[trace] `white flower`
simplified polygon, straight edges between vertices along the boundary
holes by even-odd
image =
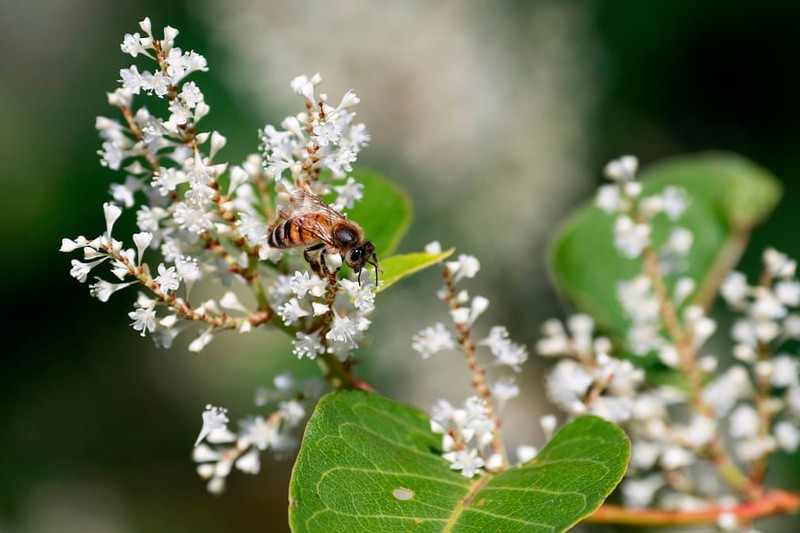
[[[696,289],[696,283],[692,278],[686,277],[681,277],[676,282],[673,294],[673,300],[678,305],[682,304]]]
[[[134,311],[129,313],[129,317],[135,321],[132,324],[133,330],[140,331],[143,338],[147,332],[154,332],[156,329],[156,315],[155,310],[148,308],[137,307]]]
[[[521,445],[516,448],[516,454],[518,463],[521,464],[526,463],[534,459],[538,454],[538,448],[528,445]]]
[[[644,383],[645,375],[644,370],[635,366],[631,361],[612,357],[602,358],[598,355],[597,362],[605,376],[603,380],[607,382],[607,389],[614,394],[621,397],[628,396],[633,396],[640,385]]]
[[[708,338],[713,334],[716,329],[716,322],[712,319],[706,316],[703,308],[696,305],[692,305],[687,307],[684,313],[684,321],[687,328],[691,331],[693,345],[696,349],[703,345]]]
[[[355,182],[354,178],[349,177],[345,185],[332,187],[338,194],[338,195],[333,205],[335,209],[339,210],[346,209],[351,209],[355,203],[363,198],[363,184]]]
[[[576,407],[575,403],[582,403],[586,394],[595,379],[587,372],[582,365],[571,359],[563,359],[556,364],[546,378],[546,387],[548,398],[555,404],[566,411],[570,411]]]
[[[776,298],[782,303],[787,306],[795,307],[800,304],[800,283],[796,281],[778,281],[774,287],[774,293]]]
[[[182,256],[175,259],[175,265],[176,271],[180,278],[187,282],[200,280],[203,276],[203,273],[199,267],[197,258],[185,256]]]
[[[446,328],[443,323],[439,322],[435,326],[426,328],[417,333],[412,339],[412,348],[421,354],[423,359],[427,359],[431,355],[443,350],[452,350],[457,347],[450,333]]]
[[[197,447],[201,441],[213,432],[222,429],[227,429],[227,424],[229,420],[227,416],[227,410],[224,408],[207,405],[204,412],[202,414],[203,425],[194,446]]]
[[[663,207],[663,211],[671,221],[676,221],[684,212],[688,206],[688,196],[685,189],[672,186],[668,186],[662,191]]]
[[[132,34],[126,33],[120,46],[121,51],[134,57],[140,54],[148,55],[145,46],[146,45],[150,46],[150,40],[148,39],[143,40],[138,32]]]
[[[352,299],[353,306],[362,312],[367,313],[371,312],[374,308],[375,291],[373,289],[372,278],[368,277],[369,281],[362,283],[355,282],[344,278],[339,280],[340,285]]]
[[[631,467],[646,470],[652,469],[658,459],[663,447],[661,443],[648,441],[641,439],[633,439],[631,445]]]
[[[643,356],[654,350],[661,350],[665,345],[665,341],[660,335],[660,329],[658,324],[654,322],[636,324],[629,327],[627,337],[628,348],[636,355]]]
[[[543,336],[537,343],[536,347],[539,354],[543,356],[554,356],[568,354],[570,353],[570,340],[561,322],[556,319],[549,319],[542,324],[541,329]]]
[[[630,181],[634,179],[638,168],[638,159],[634,156],[630,155],[626,155],[607,163],[604,169],[605,176],[611,180],[621,182]]]
[[[284,423],[289,427],[295,427],[302,422],[306,415],[305,408],[301,402],[296,400],[288,400],[279,403],[279,412]]]
[[[239,457],[234,464],[242,472],[250,474],[258,474],[260,470],[260,456],[258,448],[251,448],[251,450]]]
[[[330,305],[324,304],[317,302],[312,302],[311,306],[312,308],[313,316],[321,316],[327,314],[330,310]]]
[[[754,301],[751,306],[750,312],[755,319],[771,320],[783,318],[787,313],[787,309],[774,293],[762,287],[757,287],[755,290]]]
[[[112,230],[113,226],[116,221],[121,215],[122,211],[119,207],[112,203],[106,202],[103,206],[104,213],[106,224],[106,235],[109,239],[112,234]]]
[[[778,278],[792,278],[795,274],[797,265],[796,261],[790,259],[784,254],[772,248],[769,248],[764,251],[762,258],[766,268],[770,274]]]
[[[261,416],[255,416],[241,421],[240,437],[246,439],[246,441],[260,450],[265,450],[276,445],[281,439],[278,426]]]
[[[322,344],[319,332],[315,332],[308,334],[299,331],[296,333],[296,337],[292,342],[293,348],[293,352],[298,358],[307,357],[310,359],[315,359],[317,355],[323,354],[325,352],[325,348]]]
[[[651,226],[646,223],[635,223],[629,216],[622,216],[616,219],[613,229],[614,237],[614,246],[625,256],[629,258],[636,258],[640,256],[645,248],[650,245]]]
[[[441,244],[437,241],[433,241],[425,245],[424,250],[427,254],[432,255],[437,255],[442,253]]]
[[[594,321],[589,315],[581,314],[577,314],[570,316],[567,320],[567,325],[572,335],[572,340],[576,348],[582,352],[591,352],[592,348],[592,339],[594,328]]]
[[[312,315],[309,311],[303,308],[297,298],[291,298],[289,301],[277,308],[277,314],[282,318],[284,325],[290,325],[292,324],[302,317]]]
[[[348,316],[334,313],[333,322],[329,330],[326,334],[326,338],[332,340],[345,343],[352,348],[355,347],[360,331],[358,321],[352,319]]]
[[[165,196],[171,192],[176,190],[179,185],[188,181],[187,174],[182,170],[174,168],[166,168],[162,167],[153,175],[153,179],[151,185],[156,188],[161,195]]]
[[[734,270],[727,275],[721,287],[720,292],[729,305],[739,305],[743,304],[745,300],[750,293],[750,287],[747,282],[746,277],[743,273]]]
[[[788,338],[796,339],[800,338],[800,316],[796,313],[790,313],[784,318],[782,326],[783,326],[783,334]]]
[[[98,278],[97,282],[89,286],[91,296],[95,297],[102,302],[107,302],[112,294],[137,282],[136,281],[114,284]],[[131,312],[130,317],[136,319]]]
[[[156,284],[158,284],[161,291],[166,293],[178,289],[180,285],[180,278],[174,266],[168,268],[161,262],[158,267],[159,275],[154,280]]]
[[[742,440],[737,442],[735,448],[736,453],[739,458],[744,461],[753,461],[761,459],[773,452],[776,448],[777,444],[776,439],[770,435],[761,435]]]
[[[461,450],[456,452],[452,452],[444,454],[445,458],[451,461],[451,469],[456,470],[460,470],[462,475],[467,478],[472,478],[485,464],[484,459],[478,455],[478,449],[471,449],[469,450]]]
[[[622,484],[621,490],[626,506],[636,508],[643,508],[649,506],[653,500],[657,491],[661,488],[667,485],[666,480],[662,474],[658,473],[654,473],[644,478],[634,478],[626,477]]]
[[[682,227],[677,227],[672,229],[672,230],[665,245],[665,250],[680,256],[685,255],[689,252],[692,246],[694,237],[691,231]]]
[[[203,350],[213,339],[213,335],[211,329],[209,328],[199,334],[189,345],[187,349],[191,352],[197,353]]]
[[[779,446],[788,453],[794,453],[797,449],[800,442],[800,432],[796,423],[794,423],[787,421],[782,421],[775,424],[773,431],[774,434]]]
[[[717,416],[725,415],[736,403],[740,398],[744,398],[750,393],[752,389],[747,371],[739,364],[728,369],[727,371],[705,386],[703,390],[703,399],[714,408]]]
[[[460,254],[457,261],[450,261],[445,263],[445,266],[453,277],[453,282],[455,283],[465,278],[470,279],[474,277],[480,269],[480,264],[477,258],[471,255]]]
[[[520,393],[520,388],[515,382],[514,377],[508,376],[499,379],[490,385],[490,388],[492,396],[500,405],[511,399],[518,397]]]
[[[137,233],[133,235],[133,239],[135,244],[137,248],[137,265],[141,265],[142,257],[144,252],[150,245],[153,239],[153,234],[144,230],[143,232]]]
[[[621,208],[623,200],[620,189],[616,184],[608,184],[599,187],[595,198],[595,205],[607,213],[613,213],[619,211]]]
[[[599,396],[591,401],[588,405],[588,413],[596,415],[616,424],[620,424],[630,419],[632,415],[634,399],[630,397]]]
[[[737,439],[754,437],[759,431],[760,416],[756,409],[751,404],[741,404],[731,412],[729,422],[729,432],[732,437]]]
[[[633,318],[635,322],[648,322],[659,317],[660,309],[658,300],[652,290],[652,283],[646,275],[641,275],[628,282],[618,282],[617,287],[617,294],[621,304],[626,313]]]
[[[454,417],[455,410],[448,400],[440,399],[436,401],[431,409],[431,420],[437,422],[442,427],[446,427]]]
[[[539,424],[548,440],[552,437],[554,433],[557,426],[557,418],[553,415],[547,414],[549,415],[544,415],[539,418]]]
[[[492,353],[496,359],[494,364],[511,366],[515,371],[520,372],[520,365],[526,361],[528,354],[527,350],[524,346],[516,344],[510,341],[507,330],[504,326],[494,326],[487,337],[478,342],[478,345],[488,346]]]
[[[305,298],[306,294],[308,293],[315,297],[322,297],[327,290],[327,282],[323,279],[316,276],[310,276],[307,271],[304,272],[296,271],[289,281],[289,286],[296,296],[301,299]]]
[[[660,459],[660,463],[663,468],[667,470],[672,470],[688,466],[694,463],[696,459],[696,456],[693,452],[679,446],[669,445],[662,453]]]
[[[800,382],[800,376],[798,376],[798,363],[795,357],[787,354],[778,354],[772,361],[771,384],[775,387],[786,387],[798,385]]]

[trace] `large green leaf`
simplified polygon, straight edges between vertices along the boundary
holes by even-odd
[[[441,438],[430,430],[428,417],[417,409],[376,395],[357,391],[337,391],[322,398],[309,422],[293,472],[290,488],[290,526],[297,532],[342,531],[353,532],[408,531],[423,532],[456,531],[462,532],[509,531],[553,532],[564,531],[595,511],[623,477],[629,457],[629,442],[619,428],[597,417],[583,417],[563,427],[533,461],[495,475],[485,474],[469,480],[449,468],[449,463],[440,457]]]
[[[364,185],[364,198],[348,211],[348,218],[356,222],[363,228],[365,237],[373,242],[380,260],[393,253],[408,230],[412,217],[411,201],[402,189],[392,182],[376,173],[360,170],[352,173],[356,181]]]
[[[644,185],[643,195],[652,195],[671,185],[687,190],[690,204],[678,224],[694,232],[694,243],[686,261],[688,269],[685,274],[694,279],[698,288],[692,301],[708,308],[714,300],[723,277],[737,262],[748,240],[752,228],[767,217],[780,199],[781,187],[775,178],[762,168],[740,156],[724,153],[706,153],[670,159],[647,168],[640,175]],[[630,279],[641,271],[641,261],[623,258],[613,246],[612,228],[614,217],[589,204],[579,210],[563,227],[554,242],[550,257],[551,274],[559,290],[581,311],[592,315],[601,327],[607,329],[612,336],[621,336],[630,324],[616,297],[616,282]],[[670,228],[664,216],[654,220],[654,242],[663,242]]]
[[[393,285],[401,280],[442,261],[451,255],[455,249],[451,249],[435,254],[431,254],[424,252],[420,252],[394,255],[380,262],[381,276],[381,282],[378,291],[382,291]]]

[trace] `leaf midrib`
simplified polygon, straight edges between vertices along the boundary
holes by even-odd
[[[486,486],[493,476],[489,474],[483,474],[461,501],[445,525],[443,532],[451,532],[457,523],[459,518],[470,506],[472,502],[479,492]]]

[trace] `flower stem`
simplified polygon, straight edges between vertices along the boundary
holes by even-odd
[[[644,250],[644,265],[645,273],[652,283],[654,292],[659,301],[661,314],[664,326],[675,345],[681,369],[687,378],[689,387],[689,402],[692,408],[702,416],[710,418],[714,416],[713,408],[704,400],[702,393],[702,377],[696,362],[697,356],[690,334],[682,325],[676,308],[669,297],[666,285],[659,267],[657,254],[651,245]],[[750,499],[760,496],[763,489],[759,486],[752,483],[737,465],[726,450],[718,435],[707,444],[705,451],[710,461],[714,464],[725,481],[738,492]]]
[[[501,423],[492,400],[491,391],[485,379],[486,370],[478,364],[476,353],[476,345],[471,339],[471,326],[457,323],[455,327],[458,334],[458,342],[465,356],[469,370],[472,374],[472,385],[485,404],[488,418],[492,421],[494,428],[492,432],[492,452],[499,454],[502,459],[502,469],[506,468],[508,464],[507,454],[500,433]],[[444,299],[451,309],[458,309],[459,305],[456,299],[456,288],[450,270],[445,267],[443,275],[447,291]]]
[[[679,526],[709,524],[716,524],[721,515],[730,513],[737,517],[739,523],[748,523],[754,520],[774,515],[800,512],[800,494],[777,490],[765,492],[759,499],[741,503],[735,506],[713,507],[698,510],[678,511],[646,508],[642,509],[628,508],[616,505],[605,504],[586,520],[590,523],[644,526],[654,527],[661,526]]]

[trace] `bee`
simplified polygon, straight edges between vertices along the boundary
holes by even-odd
[[[378,282],[378,261],[374,244],[363,237],[363,230],[355,223],[345,217],[312,192],[299,188],[292,192],[288,206],[281,206],[278,211],[279,219],[268,238],[269,247],[283,249],[311,245],[303,254],[313,271],[325,275],[330,274],[325,258],[331,254],[340,254],[345,262],[357,275],[360,284],[361,272],[367,264],[375,266],[376,286]]]

